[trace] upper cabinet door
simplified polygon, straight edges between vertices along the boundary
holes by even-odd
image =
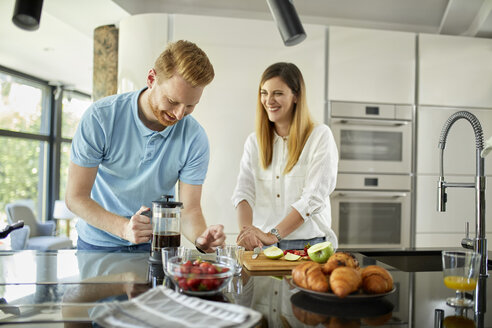
[[[420,34],[419,41],[419,104],[428,105],[470,107],[492,107],[492,40],[479,38]]]
[[[416,34],[412,33],[337,27],[329,27],[328,67],[328,100],[407,104],[415,104],[416,45]]]

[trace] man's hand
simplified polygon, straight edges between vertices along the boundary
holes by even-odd
[[[198,248],[207,253],[214,252],[217,247],[224,245],[225,239],[226,237],[223,231],[224,227],[220,224],[216,225],[211,225],[196,239],[195,244]]]
[[[124,239],[136,244],[144,243],[150,240],[152,233],[152,227],[150,219],[147,216],[141,215],[141,213],[150,209],[148,207],[142,206],[131,218],[126,225],[124,231]]]
[[[256,227],[252,226],[244,226],[239,234],[237,238],[237,245],[244,246],[246,250],[252,250],[256,247],[262,247],[265,245],[271,245],[277,242],[276,237],[270,234],[265,233]]]

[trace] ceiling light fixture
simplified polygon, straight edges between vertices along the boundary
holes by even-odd
[[[279,30],[285,46],[292,46],[302,42],[306,38],[306,34],[295,8],[292,0],[267,0],[268,5]]]
[[[12,20],[15,25],[22,29],[32,31],[37,30],[39,27],[42,8],[43,0],[16,0]]]

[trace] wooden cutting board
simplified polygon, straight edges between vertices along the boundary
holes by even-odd
[[[288,261],[282,258],[276,260],[268,259],[262,252],[256,259],[252,259],[253,251],[245,251],[243,257],[243,265],[247,270],[252,271],[287,271],[291,270],[298,265],[306,261],[304,260],[292,261]]]

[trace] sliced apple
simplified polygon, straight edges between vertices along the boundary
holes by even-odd
[[[263,251],[264,254],[267,258],[272,259],[277,259],[281,258],[284,254],[282,250],[279,248],[275,246],[271,246]]]
[[[314,245],[309,248],[308,249],[308,254],[309,258],[315,262],[320,263],[325,263],[334,252],[334,250],[331,242],[327,241],[325,242],[319,243]]]
[[[302,256],[291,253],[287,253],[284,257],[285,260],[290,261],[296,261],[300,259],[301,257]]]

